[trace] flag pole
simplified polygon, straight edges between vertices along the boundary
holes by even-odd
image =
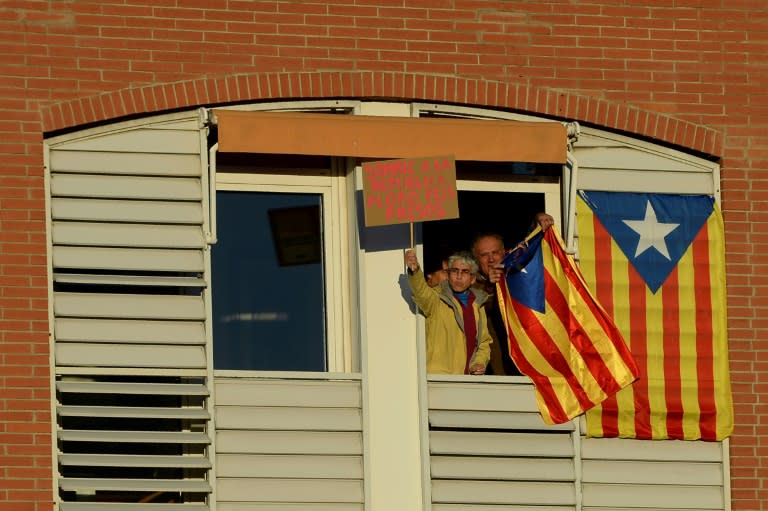
[[[410,227],[410,246],[412,250],[414,247],[414,226],[413,222],[411,222],[409,223]]]

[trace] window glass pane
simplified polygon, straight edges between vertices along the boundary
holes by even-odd
[[[212,277],[214,368],[219,369],[308,371],[326,371],[326,334],[324,280],[323,276],[322,199],[321,194],[300,194],[217,191],[218,242],[212,247]]]

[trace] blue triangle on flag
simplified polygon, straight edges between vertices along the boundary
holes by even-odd
[[[655,294],[675,267],[713,211],[714,198],[706,195],[683,195],[636,193],[581,191],[581,196],[590,207],[630,262],[645,281],[650,290]]]
[[[541,242],[544,234],[540,232],[528,240],[527,244],[507,254],[502,262],[506,272],[506,281],[510,296],[528,308],[544,313],[545,307],[544,276],[543,259],[541,249]]]

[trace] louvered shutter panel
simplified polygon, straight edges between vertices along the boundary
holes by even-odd
[[[578,190],[666,193],[701,194],[718,195],[719,169],[717,165],[699,158],[692,157],[678,151],[638,141],[628,137],[607,133],[591,128],[581,128],[578,140],[573,146],[573,153],[579,163],[578,167],[577,186]]]
[[[208,180],[205,110],[119,124],[46,140],[49,187],[52,296],[59,486],[62,511],[148,509],[208,510],[210,458],[209,361],[206,348],[208,299],[206,266],[206,248]]]
[[[576,474],[578,461],[575,445],[576,425],[572,422],[557,426],[546,426],[538,412],[530,384],[515,378],[501,379],[495,383],[442,378],[431,374],[428,381],[430,470],[432,510],[437,511],[452,511],[462,509],[489,509],[497,507],[507,509],[529,509],[540,506],[559,511],[577,510]]]
[[[315,378],[300,380],[217,377],[215,384],[216,404],[216,429],[217,511],[308,510],[316,511],[364,511],[364,487],[362,387],[359,377],[338,374],[332,379]]]

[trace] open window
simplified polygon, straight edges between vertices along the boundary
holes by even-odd
[[[457,161],[457,183],[460,218],[427,222],[423,223],[424,259],[431,260],[443,253],[469,249],[474,235],[484,232],[494,232],[502,235],[508,246],[522,240],[529,231],[537,213],[545,212],[553,216],[558,227],[561,216],[559,199],[560,189],[558,178],[561,165],[503,165],[488,163],[482,165]],[[507,166],[509,170],[498,168]]]
[[[425,275],[436,270],[449,255],[458,251],[471,250],[476,236],[494,233],[502,237],[507,249],[522,241],[534,225],[536,213],[545,212],[555,217],[556,228],[560,228],[560,186],[556,175],[560,170],[557,165],[507,165],[490,164],[476,165],[459,162],[457,166],[457,183],[460,218],[423,223],[423,245]],[[488,326],[495,341],[491,346],[491,359],[485,374],[500,376],[516,376],[520,373],[509,356],[503,320],[495,305],[491,304],[487,308]],[[484,282],[478,281],[477,286],[485,287]]]

